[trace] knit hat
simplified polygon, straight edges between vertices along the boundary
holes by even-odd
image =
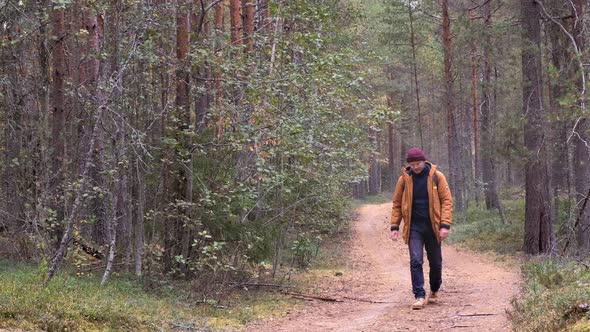
[[[413,148],[412,148],[408,151],[406,160],[407,162],[424,161],[426,160],[426,157],[424,153],[421,149],[415,147]]]

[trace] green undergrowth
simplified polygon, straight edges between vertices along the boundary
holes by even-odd
[[[498,211],[488,211],[485,207],[473,206],[468,209],[465,218],[461,218],[458,214],[454,218],[454,224],[452,228],[452,234],[449,238],[449,243],[455,243],[473,250],[491,252],[502,254],[514,254],[522,250],[522,243],[524,235],[524,199],[502,200],[504,213],[506,217],[506,224],[503,224]]]
[[[513,300],[513,309],[510,313],[513,321],[515,331],[557,331],[586,332],[590,331],[590,268],[587,262],[580,262],[564,260],[546,259],[539,259],[523,265],[523,273],[525,280],[522,295]]]
[[[30,331],[184,331],[192,330],[205,331],[214,331],[237,327],[259,318],[279,315],[295,301],[278,294],[243,290],[233,293],[223,301],[208,301],[202,304],[188,298],[184,288],[170,285],[165,291],[159,290],[158,294],[142,289],[141,283],[123,276],[114,276],[106,286],[100,287],[100,276],[87,275],[78,276],[67,270],[61,271],[45,289],[42,285],[42,269],[29,264],[0,261],[0,328],[14,328]]]
[[[563,258],[535,257],[521,265],[523,280],[522,288],[519,293],[512,301],[512,308],[509,313],[513,324],[513,331],[555,331],[590,332],[590,263]],[[502,193],[502,201],[507,223],[503,224],[498,211],[488,211],[483,207],[473,206],[468,209],[465,216],[455,214],[452,236],[448,240],[460,247],[512,257],[518,260],[525,256],[522,251],[524,232],[524,215],[525,211],[524,192],[512,188]],[[559,238],[561,225],[567,222],[569,205],[565,198],[559,203],[559,218],[554,227]]]

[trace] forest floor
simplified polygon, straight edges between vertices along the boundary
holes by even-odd
[[[340,303],[309,299],[301,309],[287,313],[284,317],[267,319],[255,322],[245,327],[247,331],[455,331],[511,331],[511,326],[507,312],[510,308],[510,300],[518,294],[521,279],[517,264],[488,255],[465,250],[453,245],[443,244],[443,283],[438,304],[428,304],[423,310],[413,310],[409,307],[413,301],[409,268],[409,255],[402,239],[394,243],[389,237],[389,218],[392,204],[367,204],[358,208],[352,231],[340,248],[344,252],[341,256],[339,267],[316,271],[310,270],[306,294],[342,300]],[[428,265],[425,257],[425,284],[428,285]]]

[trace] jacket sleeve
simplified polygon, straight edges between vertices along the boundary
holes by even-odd
[[[395,230],[399,230],[399,226],[401,222],[402,216],[402,200],[404,188],[403,178],[401,175],[398,180],[394,191],[392,212],[391,219],[391,231]]]
[[[438,174],[439,181],[437,190],[441,204],[441,228],[449,228],[452,224],[452,219],[453,201],[451,191],[449,187],[448,183],[445,177],[441,172],[437,172]]]

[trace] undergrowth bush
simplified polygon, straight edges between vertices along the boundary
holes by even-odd
[[[105,287],[99,287],[98,277],[90,275],[76,277],[65,271],[58,275],[47,287],[43,287],[43,264],[39,267],[21,264],[16,265],[6,262],[0,262],[0,323],[0,327],[7,322],[19,322],[17,326],[29,330],[63,331],[126,330],[155,329],[167,320],[175,320],[187,315],[188,309],[176,304],[174,311],[170,311],[172,298],[159,299],[143,292],[140,285],[130,280],[117,279]]]
[[[518,298],[513,300],[513,310],[510,312],[515,331],[590,331],[590,310],[590,268],[586,263],[564,260],[544,259],[540,261],[529,262],[523,266],[523,274],[525,278],[525,282],[522,295]]]
[[[211,301],[200,303],[188,296],[186,284],[162,283],[158,292],[144,291],[140,282],[122,275],[114,275],[108,284],[102,288],[99,284],[100,276],[89,273],[80,276],[68,270],[61,271],[49,284],[46,288],[42,286],[46,265],[37,266],[0,260],[0,331],[4,328],[14,328],[30,331],[181,331],[191,330],[206,331],[231,327],[239,327],[243,324],[258,318],[270,315],[277,315],[293,304],[293,300],[274,294],[242,291],[225,300],[221,306],[219,301]]]
[[[502,202],[507,221],[506,225],[502,223],[500,216],[497,211],[490,211],[482,207],[473,206],[469,208],[465,219],[463,221],[458,215],[454,219],[454,224],[452,228],[452,236],[449,237],[449,242],[454,243],[460,243],[471,249],[482,251],[491,251],[504,254],[513,253],[522,250],[522,243],[524,235],[524,200],[518,200],[504,201]]]

